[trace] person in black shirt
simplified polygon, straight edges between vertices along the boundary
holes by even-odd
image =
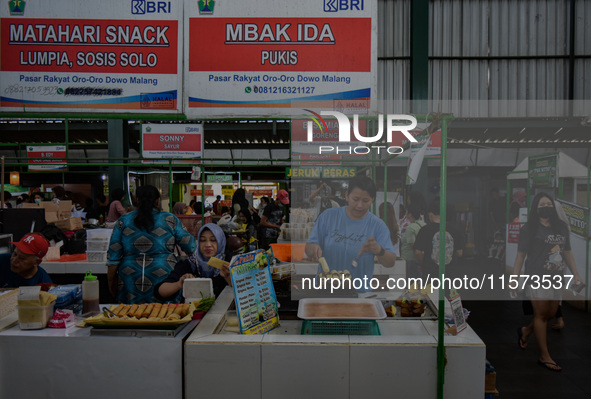
[[[438,277],[439,275],[440,227],[440,222],[439,199],[437,198],[428,206],[428,217],[430,222],[420,229],[414,244],[415,255],[420,268],[422,278],[427,278],[430,274],[430,278]],[[446,276],[454,273],[454,262],[463,255],[464,241],[462,235],[457,232],[452,226],[446,225],[445,248],[445,254]]]
[[[550,356],[547,345],[547,324],[556,314],[561,297],[562,289],[555,286],[556,276],[562,276],[565,266],[569,268],[574,278],[574,283],[584,285],[577,269],[570,245],[570,240],[568,227],[558,216],[553,198],[543,192],[537,194],[533,199],[531,208],[528,213],[528,221],[521,230],[519,236],[518,251],[514,265],[513,276],[520,276],[525,262],[525,274],[529,276],[525,290],[526,296],[531,299],[534,316],[533,320],[527,327],[517,327],[518,345],[524,351],[527,347],[527,341],[531,333],[535,334],[540,352],[538,363],[549,370],[554,371],[562,370]],[[545,282],[551,281],[549,288]]]
[[[259,238],[259,248],[267,250],[270,246],[271,243],[276,243],[280,232],[284,211],[283,206],[290,203],[288,194],[286,190],[278,190],[277,198],[266,206],[263,213],[260,224],[261,228],[261,234]]]

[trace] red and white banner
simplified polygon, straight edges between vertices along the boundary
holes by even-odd
[[[14,3],[27,4],[20,9],[5,5],[0,8],[0,111],[89,111],[149,113],[179,113],[181,109],[182,88],[181,51],[183,29],[182,22],[183,2],[134,0],[124,2],[109,0],[98,2],[74,2],[66,0],[28,0]]]
[[[41,145],[37,146],[27,146],[27,152],[29,167],[29,171],[44,171],[67,170],[67,163],[65,159],[67,155],[65,146],[61,145],[57,146],[53,145]],[[32,158],[43,158],[41,159],[30,159]]]
[[[203,2],[187,2],[185,8],[185,27],[187,44],[185,48],[185,114],[190,117],[203,116],[213,117],[247,115],[301,115],[304,108],[323,108],[360,107],[360,114],[366,114],[376,108],[377,64],[377,3],[373,1],[345,0],[334,1],[304,0],[296,2],[262,0],[218,0],[207,4],[211,7],[204,13]]]
[[[144,158],[154,158],[159,159],[163,158],[182,159],[198,159],[202,158],[203,152],[203,126],[200,124],[144,124],[142,127],[142,154]]]
[[[521,223],[517,222],[512,222],[508,224],[508,236],[507,241],[508,243],[517,244],[519,241],[519,236],[521,227]]]

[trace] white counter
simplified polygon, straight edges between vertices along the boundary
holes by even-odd
[[[64,262],[44,261],[40,266],[50,274],[84,274],[91,269],[93,274],[107,274],[107,267],[105,262],[92,262],[82,261]]]
[[[436,398],[437,366],[437,321],[399,320],[379,320],[381,336],[352,336],[300,335],[301,320],[282,320],[279,327],[267,334],[250,336],[223,332],[226,311],[233,301],[232,291],[225,290],[212,309],[188,338],[185,347],[186,398],[227,398],[248,393],[249,398],[355,398],[375,398],[387,396],[406,398]],[[448,398],[482,398],[484,394],[485,345],[469,326],[457,336],[445,336],[447,362],[444,391]],[[230,374],[232,383],[227,383]],[[197,375],[198,379],[188,378]]]
[[[90,336],[90,328],[71,327],[66,329],[20,330],[18,325],[0,333],[0,398],[62,398],[83,397],[87,399],[122,398],[183,398],[183,369],[182,352],[183,341],[194,327],[195,323],[191,323],[175,337],[141,337]]]

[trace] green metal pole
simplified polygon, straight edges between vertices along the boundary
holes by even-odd
[[[506,225],[507,225],[511,222],[510,217],[509,211],[511,202],[511,195],[512,197],[511,188],[510,179],[506,178],[506,191],[507,189],[506,198]]]
[[[387,222],[387,218],[388,214],[387,210],[388,196],[388,190],[387,169],[387,165],[384,165],[384,203],[383,207],[384,211],[384,222],[388,223]],[[395,237],[391,237],[392,240]]]
[[[586,289],[585,296],[585,311],[588,312],[589,310],[589,295],[590,291],[589,284],[590,275],[589,277],[590,261],[590,242],[588,237],[586,241],[586,259],[585,282],[586,286],[585,291]],[[591,165],[588,166],[587,185],[587,208],[590,209],[591,203],[590,192],[591,194]],[[589,234],[589,226],[590,220],[587,220],[587,234]]]
[[[66,155],[66,159],[68,158],[69,144],[69,121],[67,117],[65,120],[65,139]],[[65,187],[65,171],[62,171],[62,187]]]
[[[172,212],[172,207],[173,209],[172,202],[172,193],[173,187],[172,189],[173,183],[173,181],[172,176],[173,178],[172,169],[172,159],[169,159],[169,171],[168,169],[169,177],[169,212],[173,213]]]
[[[441,186],[440,195],[440,240],[439,263],[439,278],[441,282],[445,271],[445,243],[446,221],[447,171],[447,118],[442,121],[441,138],[441,153],[440,182]],[[439,290],[438,317],[438,335],[437,358],[437,399],[443,399],[444,395],[443,391],[445,379],[445,356],[444,333],[445,323],[444,319],[445,311],[445,291],[442,286]]]

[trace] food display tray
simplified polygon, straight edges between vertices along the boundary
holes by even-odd
[[[304,298],[299,301],[298,312],[297,316],[301,319],[310,320],[370,320],[385,319],[387,316],[383,305],[380,300],[376,299],[358,298]],[[317,316],[310,313],[310,305],[325,305],[324,308],[330,307],[330,304],[334,304],[336,308],[344,309],[351,308],[372,307],[375,311],[375,315],[362,316],[358,314],[354,315],[346,311],[340,313],[337,311],[330,315],[323,314]]]
[[[428,298],[421,298],[421,300],[426,300],[426,305],[425,310],[422,316],[416,317],[401,317],[401,311],[400,307],[395,304],[395,300],[391,300],[383,301],[383,308],[388,307],[392,305],[396,305],[397,311],[395,317],[387,317],[388,320],[394,319],[401,320],[438,320],[438,312],[435,306],[432,301]]]
[[[140,319],[134,318],[129,318],[125,319],[121,318],[109,318],[104,311],[95,316],[84,319],[84,323],[93,327],[101,329],[135,329],[164,330],[174,330],[178,325],[183,325],[192,320],[192,316],[196,306],[191,302],[189,309],[189,313],[181,319],[170,320],[154,319],[153,318],[149,319],[144,318]],[[109,309],[111,311],[115,309],[117,305],[111,305]]]

